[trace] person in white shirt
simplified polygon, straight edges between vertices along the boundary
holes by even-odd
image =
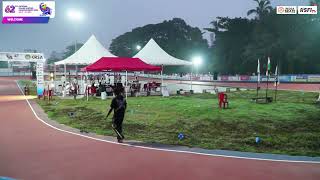
[[[106,83],[109,84],[110,84],[110,78],[109,74],[105,74]]]
[[[66,82],[66,78],[65,75],[62,75],[61,80],[62,83],[65,83]]]

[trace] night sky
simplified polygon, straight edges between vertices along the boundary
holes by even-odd
[[[182,18],[189,24],[201,28],[210,27],[210,22],[214,20],[217,16],[240,17],[245,17],[248,10],[257,6],[253,0],[56,0],[56,17],[47,24],[17,25],[6,25],[0,24],[0,51],[22,51],[25,49],[36,49],[43,52],[48,56],[53,50],[62,51],[68,45],[76,41],[83,42],[89,38],[91,34],[95,34],[99,41],[108,48],[112,39],[136,27],[148,24],[157,23],[177,17]],[[66,12],[71,8],[81,10],[85,15],[85,21],[74,23],[66,17]],[[302,5],[307,4],[310,0],[272,0],[272,5]],[[208,38],[208,34],[203,35]]]

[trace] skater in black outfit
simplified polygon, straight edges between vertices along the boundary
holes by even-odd
[[[115,88],[114,92],[116,96],[112,101],[110,107],[110,109],[107,116],[108,117],[112,111],[113,110],[114,110],[114,114],[112,120],[112,125],[114,129],[120,133],[118,134],[117,132],[117,138],[119,143],[122,143],[124,138],[124,137],[122,134],[122,125],[125,113],[126,107],[127,109],[127,104],[126,100],[122,94],[123,93],[123,89],[122,87],[118,87],[116,88]]]

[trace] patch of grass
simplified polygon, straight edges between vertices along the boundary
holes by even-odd
[[[295,155],[320,156],[320,107],[315,105],[316,93],[308,93],[281,91],[278,92],[278,101],[270,104],[258,104],[251,102],[250,98],[256,96],[256,91],[229,92],[230,108],[225,110],[219,109],[216,95],[206,94],[196,94],[188,97],[176,96],[166,98],[160,97],[137,97],[128,99],[128,107],[124,123],[124,132],[127,139],[176,145],[214,149],[232,150],[254,152],[273,153]],[[84,100],[63,100],[57,99],[50,104],[43,101],[38,102],[51,118],[66,125],[103,135],[116,136],[111,128],[111,118],[106,119],[106,114],[112,100],[103,101],[93,98],[88,102]],[[186,138],[180,142],[177,137],[180,132],[184,133]],[[263,141],[259,144],[255,144],[255,137],[260,136]],[[75,112],[75,116],[71,117],[67,116],[69,112]]]

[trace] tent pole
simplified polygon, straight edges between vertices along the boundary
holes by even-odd
[[[89,93],[88,84],[86,84],[86,88],[85,88],[87,99],[88,102],[89,100]]]
[[[76,75],[77,78],[78,74],[78,65],[75,65],[76,71],[75,75]]]
[[[128,75],[126,70],[126,77],[125,81],[126,79],[125,84],[125,88],[126,100],[127,98],[127,85]]]
[[[86,83],[90,81],[88,81],[89,77],[88,79],[88,73],[86,70],[86,78],[85,87],[86,85],[85,90],[86,92],[85,93],[87,97],[87,102],[89,99],[89,88],[88,90],[89,84]]]
[[[54,67],[54,92],[56,92],[56,65],[54,64],[53,63]]]
[[[81,95],[82,93],[83,88],[84,86],[83,75],[81,72],[80,74],[81,82],[80,80],[81,85],[77,85],[79,86],[79,89],[78,91]]]
[[[192,85],[193,87],[193,82],[192,78],[193,74],[193,64],[192,66],[190,79],[191,81],[191,90],[193,90],[192,87],[193,89]]]
[[[64,73],[65,77],[67,77],[66,72],[66,64],[64,64]]]
[[[163,66],[162,64],[161,77],[161,93],[163,93],[163,85],[164,87],[163,82]]]

